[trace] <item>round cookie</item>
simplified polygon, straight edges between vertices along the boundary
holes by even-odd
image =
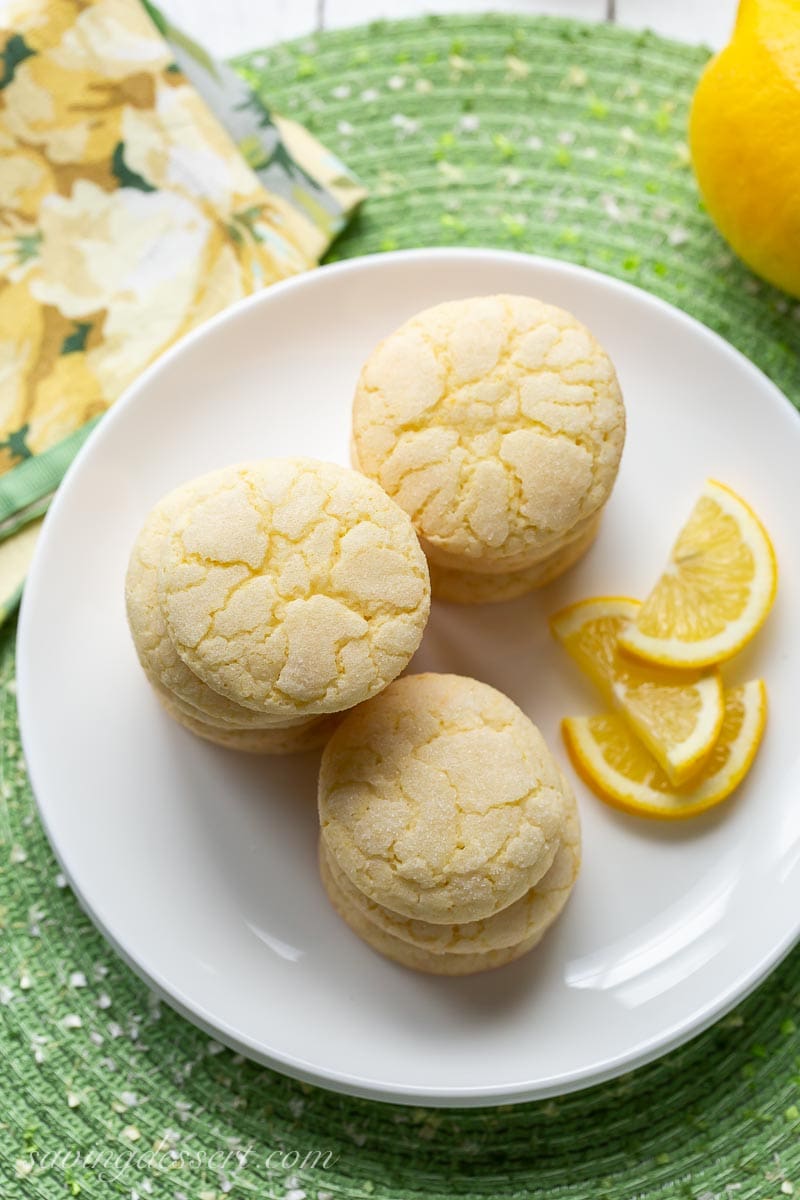
[[[318,748],[325,744],[336,726],[338,718],[334,715],[326,717],[315,717],[285,728],[249,728],[237,729],[217,726],[187,715],[166,692],[159,688],[154,688],[161,705],[174,720],[195,735],[222,747],[256,755],[280,755],[303,752]]]
[[[529,297],[502,295],[449,302],[421,312],[384,340],[365,363],[356,390],[353,409],[354,461],[410,514],[428,553],[440,566],[458,569],[477,563],[480,570],[510,572],[524,569],[562,545],[566,536],[603,507],[615,480],[624,441],[625,413],[613,363],[592,335],[572,314]]]
[[[442,567],[429,558],[432,597],[447,602],[472,605],[509,601],[551,583],[579,561],[593,543],[597,534],[600,518],[600,513],[592,518],[579,536],[532,566],[515,572],[489,574]]]
[[[413,945],[383,930],[366,917],[361,909],[350,904],[332,876],[329,856],[320,856],[320,876],[328,898],[336,912],[359,937],[374,950],[406,967],[430,974],[458,976],[471,974],[499,967],[514,961],[536,945],[545,931],[535,933],[527,940],[515,946],[473,954],[436,953]]]
[[[345,718],[325,749],[321,764],[318,796],[322,838],[331,857],[358,890],[374,902],[404,916],[434,923],[454,924],[487,918],[521,897],[548,872],[562,839],[565,822],[564,783],[540,732],[510,699],[484,683],[454,675],[423,674],[403,677]]]
[[[291,719],[340,711],[375,695],[405,667],[420,642],[429,611],[430,593],[426,561],[407,515],[372,481],[349,469],[309,459],[285,459],[241,464],[197,481],[174,519],[158,568],[158,595],[169,635],[179,657],[203,683],[229,700],[283,724]]]
[[[325,861],[324,872],[339,896],[341,906],[353,910],[383,933],[433,955],[478,955],[510,949],[542,936],[559,915],[568,900],[579,871],[581,854],[581,830],[576,801],[565,782],[565,834],[550,868],[538,883],[517,901],[485,920],[453,925],[435,924],[406,918],[370,900],[357,890],[332,859],[321,842],[320,855]]]
[[[149,513],[133,547],[126,576],[125,593],[128,623],[140,663],[152,686],[170,694],[173,707],[192,720],[235,729],[266,728],[280,724],[283,728],[289,722],[276,722],[275,718],[234,703],[205,684],[179,656],[170,636],[158,594],[158,566],[174,520],[188,498],[197,492],[196,484],[188,483],[176,489],[160,500]],[[210,484],[214,476],[206,476]]]

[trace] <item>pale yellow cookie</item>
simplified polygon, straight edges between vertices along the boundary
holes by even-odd
[[[352,904],[340,889],[331,872],[329,855],[321,853],[319,866],[321,879],[327,895],[334,909],[350,928],[371,948],[402,965],[421,972],[448,976],[458,976],[472,974],[502,966],[514,961],[536,945],[543,935],[544,931],[534,933],[530,938],[514,946],[472,954],[437,953],[411,944],[385,931],[366,917],[360,908]]]
[[[125,591],[128,622],[139,660],[152,685],[170,694],[173,706],[190,719],[232,729],[285,727],[287,722],[237,704],[215,691],[200,679],[179,656],[170,636],[158,593],[158,566],[171,529],[173,519],[197,489],[193,482],[172,491],[154,506],[137,538],[129,561]],[[303,724],[305,718],[294,718]],[[206,476],[208,482],[214,477]]]
[[[511,700],[486,684],[456,675],[423,674],[403,677],[345,718],[323,753],[319,782],[319,812],[325,848],[359,891],[398,914],[434,923],[458,923],[485,919],[514,902],[542,878],[552,864],[565,831],[565,789],[559,770],[539,731]]]
[[[599,525],[599,515],[596,515],[577,537],[530,567],[516,572],[490,574],[473,571],[462,571],[440,566],[429,558],[432,596],[436,599],[458,604],[482,604],[508,601],[551,583],[579,561],[594,542]]]
[[[409,518],[374,482],[353,471],[309,458],[244,463],[194,483],[195,492],[176,514],[158,569],[158,595],[171,641],[181,659],[208,686],[233,702],[280,721],[343,710],[376,694],[403,669],[418,646],[428,616],[430,595],[427,565]]]
[[[257,755],[280,755],[305,752],[323,746],[334,730],[338,719],[336,715],[310,718],[286,728],[249,728],[237,729],[215,725],[189,716],[174,701],[168,693],[156,687],[155,692],[162,706],[173,719],[198,737],[226,748]]]
[[[500,295],[448,302],[419,313],[379,345],[364,366],[356,390],[353,409],[354,461],[409,513],[432,561],[455,570],[479,563],[480,569],[510,572],[527,567],[563,544],[565,537],[602,508],[612,490],[624,442],[625,414],[617,376],[608,356],[589,331],[570,313],[527,296]]]
[[[518,900],[487,919],[461,924],[437,924],[406,918],[381,905],[376,904],[359,892],[330,856],[321,841],[320,854],[326,861],[326,869],[345,905],[359,913],[386,934],[433,954],[460,955],[478,955],[514,947],[544,933],[560,914],[570,895],[579,871],[581,852],[580,822],[575,798],[564,780],[565,833],[552,865],[539,882]]]

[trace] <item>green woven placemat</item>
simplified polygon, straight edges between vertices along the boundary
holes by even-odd
[[[771,1200],[800,1191],[800,955],[795,953],[730,1017],[677,1053],[614,1083],[557,1100],[483,1111],[415,1110],[352,1100],[292,1082],[225,1051],[149,995],[147,989],[119,962],[77,907],[41,831],[20,757],[13,682],[13,628],[0,639],[1,797],[0,927],[2,931],[0,1066],[0,1197],[162,1197],[207,1200],[225,1195],[302,1200],[385,1197],[586,1198],[682,1197],[697,1200]],[[687,102],[707,53],[647,36],[559,21],[488,16],[378,25],[248,56],[247,71],[277,107],[308,122],[362,176],[372,195],[362,214],[334,249],[337,258],[398,247],[443,243],[506,246],[564,257],[630,280],[683,307],[731,339],[799,403],[800,309],[735,262],[702,213],[688,166],[684,136]],[[146,864],[132,864],[125,887],[147,887]]]

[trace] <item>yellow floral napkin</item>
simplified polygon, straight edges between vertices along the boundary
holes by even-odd
[[[271,116],[233,73],[212,61],[152,7],[135,0],[11,0],[1,6],[0,51],[0,619],[13,605],[36,537],[34,524],[91,425],[149,363],[183,334],[240,297],[315,264],[363,194],[356,180],[303,129]]]

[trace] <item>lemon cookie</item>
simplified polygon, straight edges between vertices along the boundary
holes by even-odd
[[[551,583],[581,559],[596,537],[599,520],[599,514],[581,531],[580,535],[532,566],[515,572],[489,573],[459,570],[440,566],[434,561],[429,561],[432,595],[439,600],[462,604],[482,604],[508,601]]]
[[[133,547],[127,572],[125,593],[128,621],[137,655],[148,679],[155,689],[168,695],[172,715],[180,713],[189,720],[240,731],[247,728],[265,728],[288,723],[237,704],[216,692],[201,680],[180,657],[170,636],[158,592],[158,566],[170,533],[172,522],[190,497],[197,494],[197,484],[190,483],[176,489],[157,503],[148,515]],[[211,485],[215,475],[205,476],[206,487]],[[217,477],[224,478],[224,473],[218,472]]]
[[[226,748],[259,755],[278,755],[304,752],[324,745],[335,727],[338,718],[334,716],[310,718],[289,726],[280,728],[233,728],[210,723],[187,714],[168,693],[156,687],[156,694],[161,704],[173,719],[198,737]]]
[[[540,733],[511,700],[484,683],[453,675],[424,674],[404,677],[345,718],[323,752],[319,782],[319,807],[322,840],[337,866],[368,899],[406,917],[446,924],[483,920],[519,899],[549,871],[565,832],[565,795],[562,777]]]
[[[444,303],[416,315],[377,347],[361,371],[353,406],[354,463],[377,482],[411,515],[430,561],[449,569],[507,573],[525,569],[563,546],[606,503],[616,477],[625,434],[624,406],[613,364],[591,333],[570,313],[529,297],[500,295]]]
[[[375,695],[404,668],[419,644],[429,611],[429,580],[425,558],[407,515],[372,481],[345,468],[307,458],[244,463],[198,480],[174,517],[158,566],[158,597],[169,637],[179,657],[205,685],[228,700],[279,722],[339,711]]]
[[[536,945],[543,934],[535,933],[529,940],[510,947],[471,954],[435,953],[402,940],[373,923],[360,908],[350,903],[331,873],[329,856],[322,854],[320,858],[320,876],[328,898],[335,910],[355,934],[373,949],[402,965],[425,973],[456,976],[472,974],[508,964],[521,956]]]
[[[453,925],[431,923],[407,918],[371,901],[359,892],[326,851],[323,842],[320,847],[321,871],[327,890],[337,891],[339,903],[335,906],[349,914],[353,909],[380,932],[441,960],[465,955],[475,957],[528,944],[543,935],[560,914],[570,895],[579,871],[581,843],[579,816],[574,796],[565,784],[565,833],[552,865],[539,882],[517,901],[485,920]]]

